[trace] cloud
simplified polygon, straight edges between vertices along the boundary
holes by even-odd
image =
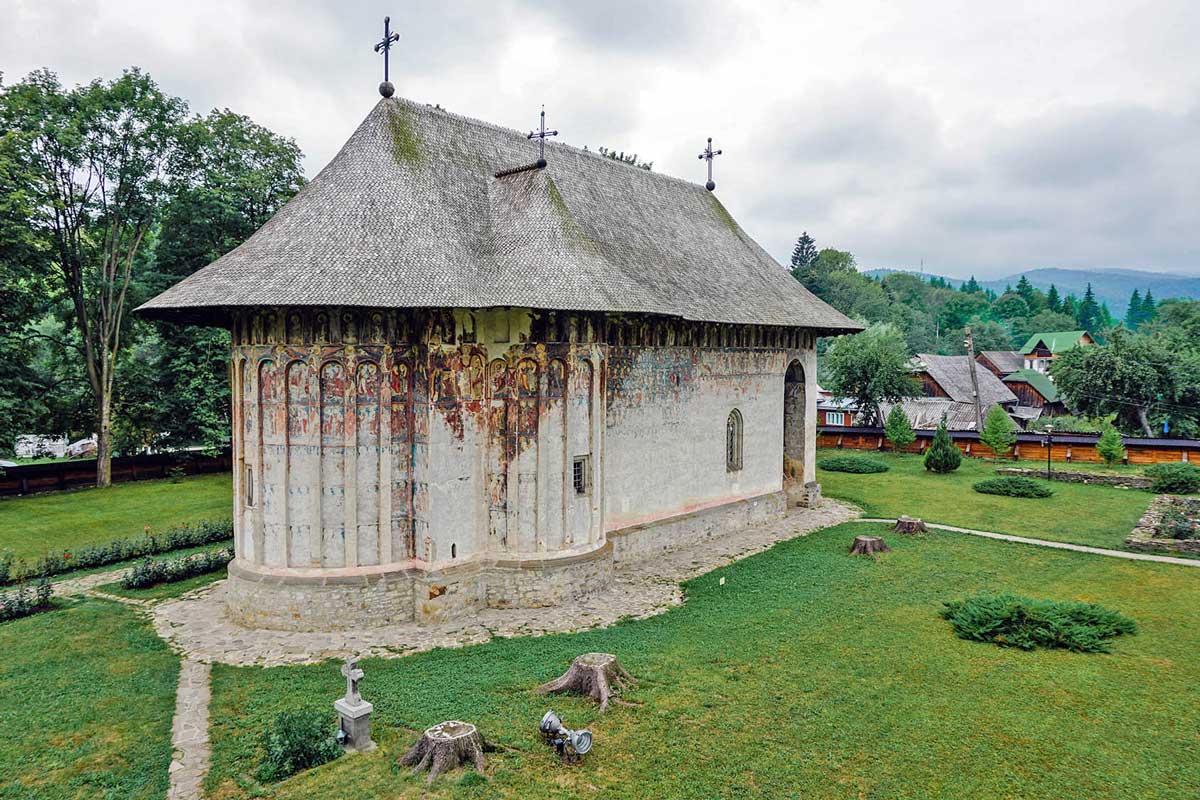
[[[826,245],[854,251],[862,266],[919,267],[959,275],[1001,275],[1032,266],[1114,266],[1200,272],[1200,237],[1196,236],[1200,165],[1200,5],[1186,0],[1098,0],[1081,9],[1060,4],[965,6],[958,0],[805,2],[782,0],[567,3],[544,0],[419,0],[389,7],[367,2],[215,0],[197,3],[126,0],[7,0],[0,40],[0,69],[10,83],[37,66],[54,68],[68,85],[140,65],[198,112],[226,106],[299,141],[310,176],[329,160],[375,102],[383,65],[373,50],[387,12],[403,38],[391,55],[392,79],[404,96],[519,129],[534,128],[541,103],[565,142],[635,152],[662,171],[700,182],[705,168],[696,158],[708,135],[725,151],[715,164],[718,194],[742,225],[782,262],[802,229]]]

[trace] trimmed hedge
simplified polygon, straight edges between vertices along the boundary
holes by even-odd
[[[52,586],[47,580],[41,579],[31,593],[28,586],[22,586],[10,594],[0,593],[0,622],[27,616],[49,608],[51,604]]]
[[[861,474],[881,473],[889,470],[888,466],[881,462],[873,459],[851,456],[832,456],[815,462],[818,467],[827,471]]]
[[[1190,494],[1200,492],[1200,468],[1188,463],[1162,463],[1151,465],[1145,469],[1145,475],[1152,480],[1151,490],[1161,494]]]
[[[177,582],[194,576],[208,573],[226,566],[234,557],[234,548],[222,548],[216,550],[194,554],[173,559],[157,560],[146,559],[132,568],[120,582],[124,589],[143,589],[163,583]]]
[[[1021,498],[1046,498],[1052,496],[1053,492],[1048,486],[1028,478],[1015,476],[1006,476],[988,479],[973,484],[973,489],[981,493]]]
[[[75,549],[48,553],[27,569],[17,569],[24,564],[14,564],[10,561],[7,569],[0,569],[0,578],[7,571],[7,577],[1,583],[13,583],[33,577],[43,578],[72,571],[103,566],[142,557],[231,540],[233,536],[233,525],[231,521],[206,521],[173,527],[160,534],[148,533],[142,537],[117,539],[101,545],[90,545]]]
[[[959,638],[1028,650],[1043,648],[1060,648],[1078,652],[1108,652],[1107,640],[1123,634],[1136,634],[1137,627],[1134,621],[1118,613],[1092,603],[1039,600],[1007,594],[988,594],[984,593],[964,600],[946,603],[941,615],[948,620]]]

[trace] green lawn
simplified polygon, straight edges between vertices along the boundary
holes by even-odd
[[[915,798],[1018,797],[1193,798],[1200,781],[1200,631],[1191,612],[1200,605],[1200,576],[1185,567],[1124,561],[938,532],[915,538],[888,534],[882,526],[847,524],[785,543],[688,583],[688,603],[657,617],[578,634],[493,641],[489,644],[364,663],[363,695],[375,704],[376,754],[345,758],[263,790],[249,777],[259,757],[259,736],[278,710],[303,706],[327,710],[344,688],[337,664],[265,669],[216,666],[213,671],[213,762],[207,785],[213,797],[425,797],[425,783],[394,764],[421,728],[452,717],[472,721],[502,749],[490,755],[486,782],[473,781],[470,770],[437,780],[434,797],[577,798]],[[1115,640],[1112,654],[1086,655],[1057,651],[1020,652],[957,639],[939,616],[940,604],[981,590],[1003,590],[1034,597],[1096,601],[1136,619],[1140,633]],[[602,717],[582,698],[538,698],[531,689],[562,671],[574,655],[593,650],[615,652],[643,683],[631,696],[645,706],[614,709]],[[536,737],[537,720],[551,706],[573,727],[591,727],[596,746],[580,767],[565,769]],[[846,555],[854,534],[883,533],[894,550],[877,561]]]
[[[1004,464],[966,457],[957,471],[943,475],[927,472],[919,455],[830,450],[818,450],[818,459],[834,455],[864,456],[887,463],[889,472],[863,475],[816,470],[824,495],[846,500],[862,507],[868,516],[892,518],[905,514],[920,517],[926,521],[1044,539],[1108,548],[1123,548],[1123,542],[1146,509],[1153,497],[1152,493],[1115,487],[1051,481],[1054,496],[1043,499],[1014,498],[976,493],[971,484],[996,475],[995,470]]]
[[[47,800],[97,798],[128,800],[165,797],[171,753],[171,729],[179,660],[133,612],[115,603],[88,600],[0,625],[0,747],[0,797],[4,800]]]
[[[227,473],[184,478],[177,483],[167,480],[123,482],[104,489],[84,489],[0,500],[0,551],[9,550],[18,558],[33,561],[48,551],[74,548],[84,544],[102,543],[117,538],[141,536],[147,526],[156,532],[190,521],[229,519],[232,513],[231,476]]]

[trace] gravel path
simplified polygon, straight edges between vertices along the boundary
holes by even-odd
[[[1131,560],[1148,561],[1200,568],[1200,559],[1191,559],[1151,554],[1106,549],[1054,541],[1044,540],[999,533],[926,522],[928,528],[961,533],[988,538],[1106,556]],[[866,523],[878,523],[895,524],[897,519],[869,518],[858,518],[855,522]]]

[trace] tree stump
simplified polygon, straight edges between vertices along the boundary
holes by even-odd
[[[919,518],[913,518],[903,514],[897,521],[894,527],[894,532],[909,534],[922,534],[927,533],[927,528],[925,523]]]
[[[856,536],[849,554],[858,555],[870,555],[874,556],[878,553],[883,552],[888,552],[891,550],[881,537],[864,536]]]
[[[569,670],[560,677],[541,686],[537,690],[539,694],[572,692],[590,697],[600,703],[599,712],[604,713],[610,700],[629,707],[637,705],[617,698],[616,694],[635,685],[638,681],[625,670],[615,655],[604,653],[585,653],[575,658]]]
[[[454,768],[468,761],[472,762],[477,772],[483,773],[484,765],[484,753],[486,745],[475,725],[455,720],[440,723],[425,730],[421,738],[401,757],[401,764],[413,767],[413,773],[429,770],[429,784],[441,773]]]

